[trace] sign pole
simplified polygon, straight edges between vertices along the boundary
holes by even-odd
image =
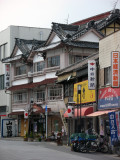
[[[45,108],[46,120],[46,140],[47,138],[47,104]]]

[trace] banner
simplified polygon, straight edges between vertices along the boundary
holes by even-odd
[[[119,87],[119,52],[113,51],[112,54],[111,58],[112,56],[111,60],[112,59],[111,69],[112,67],[112,87]]]
[[[5,64],[5,88],[9,88],[10,86],[10,64]]]
[[[116,123],[117,127],[118,139],[120,139],[120,111],[116,112],[115,111],[116,117]]]
[[[114,88],[109,87],[105,88],[99,89],[99,94],[98,105],[98,109],[110,109],[119,108],[120,104],[120,88]]]
[[[116,120],[116,116],[115,112],[110,112],[109,114],[108,112],[109,118],[110,127],[110,131],[111,135],[110,133],[111,137],[111,144],[113,145],[115,144],[113,143],[118,141],[117,127]]]
[[[91,90],[95,90],[96,86],[96,64],[95,60],[88,60],[88,88]]]
[[[80,96],[81,98],[81,103],[95,102],[95,90],[89,90],[88,87],[88,80],[74,84],[74,97],[73,98],[74,102],[78,103],[76,104],[80,103]],[[77,86],[80,85],[81,85],[81,97],[79,93],[78,95],[77,89]]]

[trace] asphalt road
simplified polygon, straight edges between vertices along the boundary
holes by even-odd
[[[66,146],[57,146],[56,143],[52,142],[32,142],[16,141],[0,140],[0,160],[116,160],[120,159],[117,155],[109,154],[105,154],[97,152],[95,153],[79,153],[71,151],[70,147]]]

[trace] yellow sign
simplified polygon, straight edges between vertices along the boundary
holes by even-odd
[[[88,80],[74,84],[74,98],[73,96],[74,103],[75,101],[78,105],[80,102],[80,96],[81,98],[81,103],[84,103],[95,102],[95,90],[89,90],[88,87]],[[77,86],[80,85],[81,85],[81,95],[77,93]]]

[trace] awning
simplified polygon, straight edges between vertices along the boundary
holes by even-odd
[[[13,86],[7,89],[8,90],[12,91],[24,89],[29,89],[34,88],[40,85],[43,85],[53,83],[58,79],[56,78],[49,78],[51,79],[46,79],[40,82],[34,83],[23,84],[21,85]]]
[[[91,106],[87,107],[81,108],[81,115],[82,117],[87,115],[91,113],[93,113],[93,106]],[[79,109],[75,108],[74,111],[74,117],[80,117],[80,107]],[[64,113],[64,117],[67,118],[68,118],[68,110]]]
[[[40,113],[45,113],[45,108],[40,107],[36,105],[33,105],[33,111],[35,114]],[[47,112],[50,112],[51,110],[51,108],[47,108]]]
[[[93,113],[93,106],[91,106],[87,107],[81,108],[81,115],[82,117],[87,115]],[[80,108],[77,109],[76,107],[74,110],[74,117],[80,117]]]
[[[92,117],[104,115],[109,113],[110,112],[115,112],[117,110],[106,110],[102,111],[97,111],[86,116],[91,117]]]

